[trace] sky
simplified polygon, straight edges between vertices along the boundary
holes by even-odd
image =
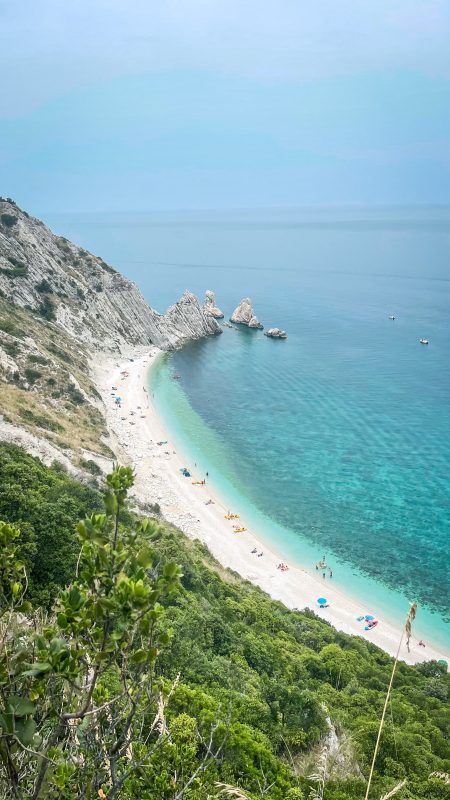
[[[126,0],[20,0],[0,0],[0,194],[12,197],[31,213],[135,210],[427,204],[450,203],[450,0]]]

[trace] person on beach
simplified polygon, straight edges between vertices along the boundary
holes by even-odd
[[[327,578],[326,577],[326,573],[324,571],[322,574],[323,579]]]

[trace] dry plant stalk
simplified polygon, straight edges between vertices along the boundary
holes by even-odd
[[[371,786],[374,769],[385,718],[385,716],[391,693],[394,678],[404,636],[406,635],[406,644],[409,652],[409,645],[412,629],[412,623],[415,619],[417,608],[416,602],[413,602],[410,607],[401,636],[392,670],[389,685],[387,691],[376,742],[372,761],[369,776],[366,792],[364,800],[368,800]]]
[[[323,796],[325,788],[328,754],[328,750],[325,744],[321,749],[317,765],[318,769],[317,773],[312,774],[308,776],[309,778],[317,783],[317,788],[312,788],[311,800],[323,800]]]
[[[397,785],[390,791],[382,797],[381,796],[380,800],[389,800],[396,794],[405,786],[407,782],[406,779],[405,779]]]
[[[227,784],[215,782],[215,786],[219,789],[219,793],[227,797],[233,797],[239,800],[249,800],[248,796],[240,789]]]

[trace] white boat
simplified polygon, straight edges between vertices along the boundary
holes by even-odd
[[[389,317],[390,320],[395,320],[395,316],[391,315]]]
[[[421,338],[420,341],[420,343],[424,345],[428,345],[429,344],[429,340],[424,338]]]

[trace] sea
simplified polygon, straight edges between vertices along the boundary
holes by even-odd
[[[334,575],[324,579],[324,596],[336,585],[358,600],[362,611],[401,624],[412,600],[418,601],[417,634],[448,651],[450,644],[449,548],[450,544],[450,208],[428,207],[319,208],[170,212],[132,212],[96,214],[47,214],[45,220],[55,231],[99,255],[137,283],[149,304],[163,313],[187,288],[202,298],[206,289],[213,290],[226,321],[242,298],[249,297],[265,329],[274,325],[288,331],[287,340],[271,340],[257,330],[224,327],[222,335],[193,343],[159,360],[150,377],[157,409],[189,466],[197,464],[229,507],[238,512],[285,561],[301,564],[314,573],[315,563],[324,556]]]

